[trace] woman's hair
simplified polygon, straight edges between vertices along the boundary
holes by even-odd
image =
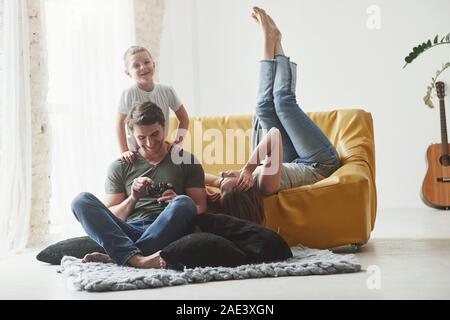
[[[237,187],[231,189],[226,191],[222,194],[221,203],[222,209],[224,213],[241,219],[248,220],[261,225],[264,223],[264,212],[262,204],[262,197],[260,193],[253,187],[248,190],[249,191],[243,192],[238,190]]]
[[[125,67],[128,68],[128,57],[135,54],[139,52],[143,52],[143,51],[148,53],[150,57],[152,57],[151,52],[150,54],[149,50],[144,47],[140,46],[130,46],[124,54],[123,58],[124,60]]]
[[[126,118],[126,123],[129,129],[133,132],[133,125],[151,125],[157,123],[164,127],[165,125],[165,118],[163,113],[161,109],[155,104],[149,101],[144,102],[136,104],[131,108]]]

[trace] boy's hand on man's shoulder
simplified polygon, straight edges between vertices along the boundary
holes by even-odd
[[[136,157],[136,152],[130,151],[126,151],[121,154],[121,160],[129,164],[132,164],[134,161]]]

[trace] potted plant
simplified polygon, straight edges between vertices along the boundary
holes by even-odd
[[[404,58],[405,62],[404,68],[409,64],[413,62],[416,58],[424,52],[430,49],[439,45],[450,44],[450,33],[447,34],[440,39],[440,35],[436,35],[433,41],[429,40],[413,48],[413,49],[408,56]],[[434,106],[431,95],[439,76],[448,68],[450,67],[450,62],[447,62],[442,65],[442,67],[436,71],[436,73],[427,89],[426,94],[423,99],[425,104],[432,109]]]

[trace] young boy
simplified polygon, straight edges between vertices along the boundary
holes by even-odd
[[[153,102],[161,108],[165,117],[165,130],[166,136],[169,126],[169,117],[170,113],[169,109],[173,110],[179,121],[179,125],[176,133],[175,144],[181,145],[189,124],[189,117],[185,108],[178,98],[174,90],[171,86],[164,85],[154,82],[153,78],[155,70],[155,63],[150,53],[146,48],[138,46],[132,46],[124,53],[125,73],[135,81],[135,84],[124,90],[120,98],[117,122],[117,131],[121,153],[121,158],[128,163],[132,163],[135,158],[138,146],[133,135],[129,133],[125,125],[125,120],[129,110],[137,103],[149,101]]]

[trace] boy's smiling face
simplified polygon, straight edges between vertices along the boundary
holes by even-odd
[[[155,70],[155,62],[147,51],[141,51],[131,55],[127,57],[127,68],[125,71],[126,74],[132,78],[138,83],[145,84],[153,81],[153,77]]]

